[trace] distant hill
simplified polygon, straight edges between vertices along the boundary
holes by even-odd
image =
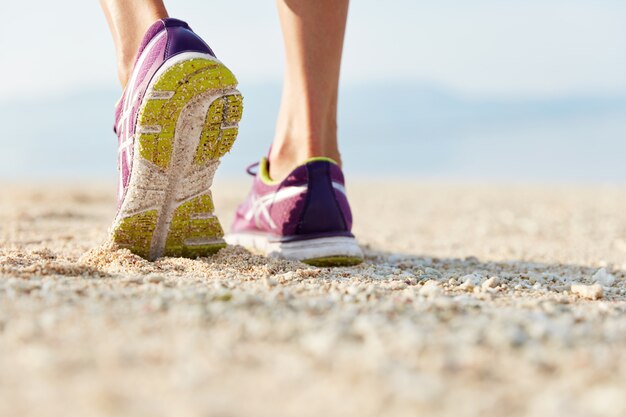
[[[343,88],[340,104],[340,126],[341,144],[347,169],[355,174],[372,176],[399,175],[530,181],[540,180],[559,181],[626,181],[626,164],[622,163],[626,150],[626,97],[570,97],[551,100],[520,100],[514,101],[470,100],[432,85],[404,85],[400,83],[379,83]],[[93,89],[68,93],[60,97],[9,102],[0,101],[0,118],[4,127],[0,142],[0,177],[115,177],[116,139],[112,132],[114,104],[118,97],[116,90]],[[242,90],[246,99],[246,109],[239,140],[232,153],[224,160],[223,175],[239,174],[244,166],[264,154],[271,140],[280,97],[280,85],[243,85]]]

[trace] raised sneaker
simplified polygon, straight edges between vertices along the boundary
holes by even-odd
[[[225,246],[222,227],[214,214],[213,200],[210,189],[220,158],[230,150],[237,135],[243,107],[235,76],[215,56],[209,46],[182,21],[168,18],[156,22],[148,30],[140,47],[129,82],[116,108],[116,120],[114,128],[119,140],[118,168],[119,172],[118,211],[110,232],[110,239],[117,245],[152,261],[160,256],[193,257],[208,256]]]

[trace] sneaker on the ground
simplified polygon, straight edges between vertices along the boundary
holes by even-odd
[[[233,74],[220,62],[207,44],[191,30],[185,22],[175,19],[164,19],[156,22],[148,30],[140,47],[133,71],[127,86],[116,108],[116,120],[114,128],[119,140],[118,168],[119,172],[118,211],[110,232],[110,239],[119,246],[150,260],[163,256],[197,257],[210,255],[225,246],[222,227],[215,215],[210,187],[220,158],[229,151],[238,133],[238,124],[242,115],[242,97],[236,88],[237,81]]]
[[[312,158],[292,171],[290,175],[282,181],[274,181],[270,178],[268,160],[264,157],[258,165],[258,173],[250,171],[256,164],[247,169],[254,178],[252,189],[247,198],[238,208],[231,233],[226,236],[228,244],[237,244],[252,250],[257,250],[268,256],[301,261],[316,266],[332,266],[355,265],[363,261],[363,254],[351,231],[352,223],[352,216],[346,193],[344,177],[340,167],[330,158]]]

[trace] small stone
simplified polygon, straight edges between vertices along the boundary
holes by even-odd
[[[298,279],[298,275],[293,271],[289,271],[284,273],[276,275],[274,277],[277,283],[281,284],[285,284],[291,281],[297,281]]]
[[[266,275],[263,280],[265,285],[267,288],[271,288],[277,285],[277,283],[275,279],[268,275]]]
[[[424,270],[424,274],[427,275],[435,277],[441,277],[441,272],[436,269],[430,267],[426,267]]]
[[[352,285],[346,289],[346,293],[353,296],[358,294],[362,291],[361,290],[359,287]]]
[[[391,283],[390,283],[388,287],[391,290],[402,290],[406,288],[408,284],[402,281],[395,281]]]
[[[498,277],[494,276],[486,280],[481,284],[481,287],[484,289],[488,289],[497,287],[499,283],[499,281]]]
[[[398,277],[398,278],[403,280],[407,285],[415,285],[417,282],[417,280],[413,274],[406,272],[402,272]]]
[[[571,284],[571,292],[583,298],[594,300],[599,299],[603,297],[603,289],[601,285],[597,284],[590,285],[578,284]]]
[[[420,288],[419,293],[421,295],[426,297],[431,298],[435,297],[441,294],[441,290],[439,282],[438,282],[434,280],[429,280]]]
[[[342,301],[346,303],[353,303],[357,301],[357,297],[353,295],[349,294],[345,294],[342,298]]]
[[[471,280],[470,279],[466,279],[460,286],[459,284],[459,289],[464,290],[462,291],[472,292],[474,288],[474,286]]]
[[[407,285],[412,286],[416,285],[418,282],[419,281],[415,278],[409,278],[404,281]]]
[[[479,284],[481,279],[478,275],[474,274],[469,274],[460,278],[460,281],[464,282],[459,286],[460,289],[468,292],[472,292],[473,291],[475,286]]]
[[[144,278],[144,283],[150,283],[157,284],[162,282],[166,279],[162,276],[158,275],[149,275]]]
[[[474,273],[463,276],[461,279],[461,281],[466,282],[464,281],[470,280],[473,285],[476,286],[481,282],[482,278],[481,276],[475,273]]]
[[[415,299],[417,295],[418,291],[416,291],[416,289],[412,287],[409,287],[402,291],[402,295],[408,300],[410,301]]]
[[[615,281],[615,276],[607,272],[605,268],[600,268],[592,277],[593,282],[594,282],[604,287],[611,287]]]

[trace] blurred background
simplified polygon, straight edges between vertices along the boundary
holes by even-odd
[[[356,177],[384,177],[501,182],[596,183],[626,183],[626,3],[622,0],[483,0],[395,1],[353,0],[348,24],[339,116],[341,144],[347,172]],[[4,0],[0,44],[3,53],[0,68],[0,179],[17,180],[64,179],[116,179],[116,139],[112,131],[114,104],[121,92],[117,82],[114,51],[107,27],[96,0],[66,0],[62,2],[38,2],[36,6],[20,0]],[[279,102],[283,62],[281,37],[273,0],[172,0],[167,3],[171,15],[188,21],[237,75],[247,103],[239,141],[223,162],[222,176],[243,177],[243,168],[268,151]]]

